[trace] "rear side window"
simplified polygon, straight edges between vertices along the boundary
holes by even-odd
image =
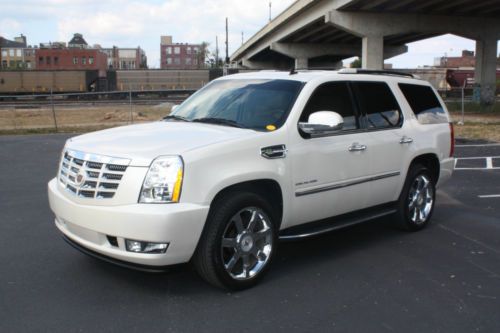
[[[448,121],[445,111],[442,106],[431,87],[427,86],[410,84],[404,84],[400,83],[399,87],[409,104],[417,118],[418,121],[422,124],[426,124],[447,123]]]
[[[383,129],[399,127],[402,125],[403,119],[400,108],[391,90],[387,84],[383,82],[358,82],[354,81],[352,84],[356,93],[356,99],[362,114],[364,115],[366,122],[366,127],[369,129]]]
[[[359,128],[358,120],[355,115],[351,96],[347,82],[329,82],[318,87],[311,96],[300,118],[299,122],[307,122],[310,114],[319,111],[331,111],[339,113],[343,117],[344,123],[342,130],[354,130]]]

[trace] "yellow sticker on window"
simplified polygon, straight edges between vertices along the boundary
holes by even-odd
[[[276,130],[276,126],[274,125],[267,125],[266,128],[268,131],[272,131]]]

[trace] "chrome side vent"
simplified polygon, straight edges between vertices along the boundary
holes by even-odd
[[[261,156],[265,158],[270,159],[285,158],[287,154],[288,150],[287,150],[285,145],[277,145],[273,146],[270,146],[262,148],[261,149]]]

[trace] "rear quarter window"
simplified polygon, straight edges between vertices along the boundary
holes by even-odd
[[[418,121],[422,124],[429,124],[448,123],[448,118],[444,109],[432,88],[428,86],[400,83],[399,87],[408,102]]]
[[[399,127],[401,127],[403,120],[401,110],[389,86],[384,82],[377,82],[353,81],[352,85],[356,94],[356,98],[360,109],[365,119],[367,129],[389,129]]]

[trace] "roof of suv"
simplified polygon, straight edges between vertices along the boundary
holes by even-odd
[[[413,77],[410,74],[385,71],[362,71],[358,73],[354,70],[341,70],[337,71],[321,70],[298,70],[292,74],[288,71],[263,70],[254,72],[235,74],[223,77],[219,79],[229,78],[234,79],[275,79],[290,80],[306,82],[327,77],[336,80],[356,80],[371,81],[375,80],[380,81],[394,81],[398,82],[407,81],[405,82],[411,81],[421,84],[427,82]]]

